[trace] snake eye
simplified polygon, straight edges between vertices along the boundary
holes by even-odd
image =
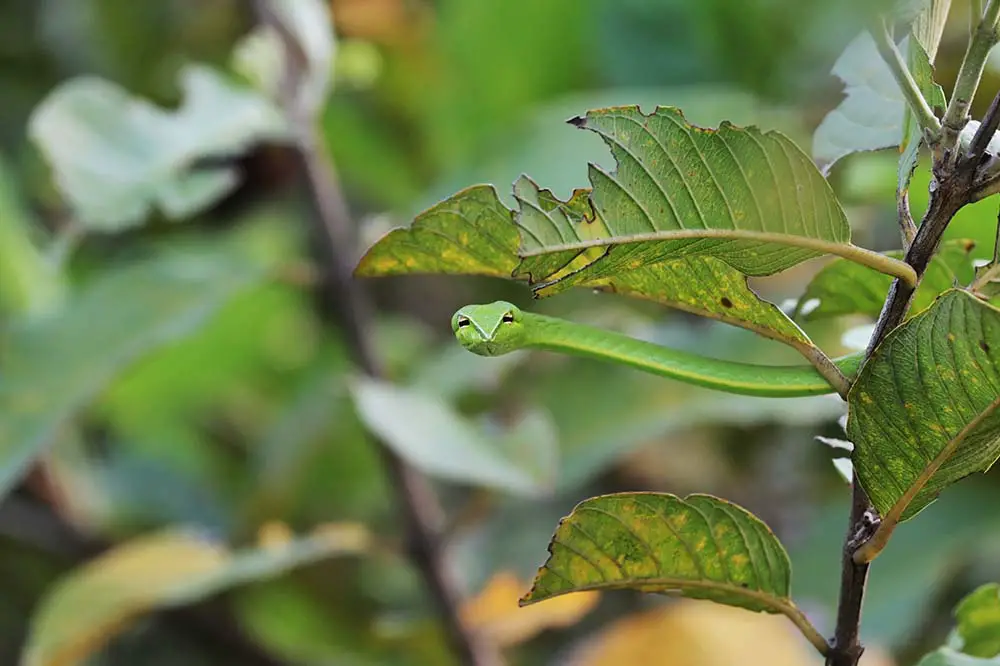
[[[457,325],[459,328],[467,326],[471,324],[470,318],[462,316],[457,319]]]
[[[502,316],[501,321],[504,323],[510,323],[514,322],[514,316],[513,312],[507,312]]]

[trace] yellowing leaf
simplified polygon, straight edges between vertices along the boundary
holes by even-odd
[[[549,557],[537,573],[530,591],[520,601],[526,605],[575,591],[628,589],[708,600],[753,611],[786,615],[816,647],[825,652],[827,643],[790,598],[791,568],[785,548],[763,522],[738,505],[707,495],[690,495],[684,499],[665,493],[635,492],[604,495],[582,501],[559,525],[549,545]]]
[[[357,553],[361,544],[357,539],[340,542],[327,532],[265,549],[232,553],[220,544],[186,530],[169,530],[135,539],[108,552],[72,572],[58,582],[42,601],[33,619],[22,661],[23,666],[74,666],[83,662],[138,616],[156,609],[192,603],[239,584],[278,575],[295,567],[338,554]],[[353,528],[346,533],[357,535],[357,528]]]
[[[571,626],[593,609],[599,601],[600,593],[591,591],[567,595],[524,608],[519,607],[517,600],[527,586],[511,572],[501,572],[494,576],[480,594],[464,603],[461,612],[463,621],[474,630],[488,635],[491,641],[501,646],[515,645],[526,641],[545,629]]]
[[[582,659],[571,661],[576,666],[818,666],[823,662],[782,618],[752,613],[716,604],[686,600],[619,620],[580,650]]]

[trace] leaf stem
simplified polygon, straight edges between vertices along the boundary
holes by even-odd
[[[1000,20],[1000,0],[989,0],[973,32],[961,65],[950,101],[942,122],[941,147],[944,151],[949,151],[948,162],[953,165],[958,158],[957,151],[959,134],[967,122],[970,108],[983,74],[988,54],[997,41],[997,25]]]
[[[830,653],[830,644],[797,606],[793,604],[788,604],[790,605],[782,609],[783,614],[798,628],[803,635],[815,648],[819,653],[825,657]]]
[[[815,345],[793,342],[789,343],[806,358],[837,392],[845,401],[854,378],[847,378],[831,358]]]
[[[884,17],[880,17],[877,26],[873,27],[870,31],[880,54],[892,73],[914,117],[927,136],[930,143],[935,141],[941,130],[941,124],[921,92],[897,46],[888,31]]]

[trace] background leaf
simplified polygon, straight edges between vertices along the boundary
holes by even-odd
[[[556,445],[554,434],[544,421],[532,417],[504,435],[491,436],[457,414],[439,398],[414,392],[375,379],[359,378],[355,383],[352,391],[359,414],[368,427],[399,455],[425,473],[448,480],[486,486],[520,494],[538,495],[553,483]]]
[[[122,545],[94,559],[59,582],[48,594],[35,616],[23,659],[23,666],[63,666],[82,662],[138,616],[157,609],[189,604],[240,584],[279,575],[293,568],[339,554],[355,554],[366,550],[368,538],[362,527],[348,526],[324,531],[297,541],[233,553],[204,536],[177,529],[151,534]]]
[[[888,67],[883,61],[869,32],[862,32],[845,49],[834,65],[832,73],[843,81],[845,86],[845,97],[838,106],[826,116],[817,128],[813,138],[813,157],[825,173],[841,158],[855,152],[876,150],[901,144],[905,101]]]
[[[197,159],[207,156],[231,156],[257,141],[283,137],[284,123],[269,102],[249,89],[238,87],[207,66],[190,65],[180,73],[185,103],[175,111],[167,111],[135,98],[116,84],[92,76],[68,81],[51,93],[32,115],[30,133],[50,164],[54,178],[79,220],[92,228],[106,231],[119,230],[141,223],[154,205],[171,219],[188,216],[215,202],[238,185],[238,174],[232,167],[194,168]]]
[[[266,265],[255,257],[246,236],[238,236],[196,249],[175,251],[110,270],[78,293],[70,295],[64,308],[46,317],[26,322],[11,329],[0,351],[4,358],[4,371],[0,380],[0,496],[7,493],[29,464],[79,410],[87,406],[118,374],[141,357],[193,331],[236,294],[262,279]]]
[[[891,277],[844,259],[836,258],[831,261],[813,277],[799,301],[798,309],[806,321],[816,321],[832,317],[858,314],[877,319],[892,282]],[[928,266],[912,302],[909,316],[913,316],[930,306],[939,295],[951,288],[967,285],[973,279],[974,269],[972,250],[975,245],[972,241],[955,239],[944,242]],[[901,260],[904,254],[899,251],[885,253]]]
[[[1000,655],[1000,584],[990,583],[980,587],[965,597],[955,608],[958,635],[962,640],[961,649],[963,653],[982,658],[992,658]]]

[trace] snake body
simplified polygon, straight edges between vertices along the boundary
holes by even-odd
[[[455,313],[451,323],[456,337],[466,349],[483,356],[497,356],[521,349],[538,349],[620,363],[647,372],[688,383],[737,394],[773,397],[799,397],[835,393],[834,389],[812,365],[772,366],[723,361],[666,347],[595,327],[535,313],[525,312],[505,300],[487,304],[465,306]],[[835,365],[849,378],[856,374],[863,360],[863,352],[834,359]]]

